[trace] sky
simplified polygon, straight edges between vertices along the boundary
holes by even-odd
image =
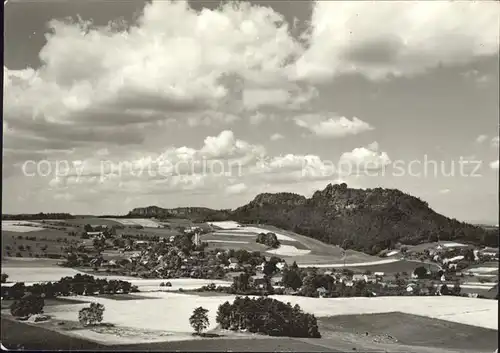
[[[123,214],[134,208],[155,205],[162,207],[201,206],[215,208],[233,208],[243,205],[262,192],[294,192],[307,196],[331,183],[345,183],[352,188],[396,188],[427,201],[436,212],[465,221],[498,224],[499,3],[490,1],[390,1],[386,2],[350,1],[255,1],[220,5],[216,2],[124,1],[45,1],[9,0],[5,6],[2,205],[4,213],[67,212],[75,214]]]

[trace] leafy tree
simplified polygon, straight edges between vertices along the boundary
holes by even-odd
[[[450,293],[450,291],[447,285],[445,284],[444,283],[441,287],[440,292],[442,295],[449,295]]]
[[[9,276],[6,274],[5,273],[1,273],[1,283],[6,283]]]
[[[11,314],[16,317],[23,317],[35,314],[42,313],[44,305],[44,300],[42,297],[34,295],[31,293],[26,293],[23,297],[18,300],[15,300],[12,304],[10,308]]]
[[[275,233],[270,232],[268,233],[260,233],[257,237],[255,242],[263,244],[272,248],[277,248],[281,245]]]
[[[233,278],[233,281],[232,288],[235,292],[239,293],[243,293],[249,290],[250,284],[249,286],[249,281],[250,277],[248,273],[244,272],[246,273],[241,273],[240,275]]]
[[[271,276],[277,271],[277,267],[276,262],[272,261],[266,261],[264,265],[263,272],[266,276]]]
[[[471,262],[473,262],[475,259],[474,253],[472,249],[467,249],[465,252],[464,256],[464,260]]]
[[[200,306],[194,309],[193,313],[189,319],[190,324],[198,335],[200,335],[203,330],[207,329],[209,325],[209,321],[207,313],[208,313],[208,310]]]
[[[97,252],[100,253],[104,250],[105,244],[105,239],[103,238],[97,237],[93,239],[93,245]]]
[[[86,326],[95,325],[103,321],[103,314],[105,309],[104,305],[97,303],[91,303],[88,308],[82,308],[79,312],[78,319],[81,324],[86,327]]]
[[[89,224],[86,224],[84,227],[84,231],[87,232],[91,232],[93,231],[93,227]]]
[[[458,281],[456,281],[452,289],[451,290],[451,294],[455,296],[459,296],[461,292],[460,282]]]
[[[182,233],[184,234],[179,234],[175,236],[174,240],[173,245],[180,249],[186,254],[189,254],[193,248],[194,244],[193,245],[192,239],[189,235]]]
[[[302,285],[302,280],[297,270],[290,269],[284,271],[282,280],[285,287],[294,289],[295,290],[299,289]]]
[[[420,279],[428,277],[427,276],[427,269],[423,266],[419,266],[414,270],[414,274]]]

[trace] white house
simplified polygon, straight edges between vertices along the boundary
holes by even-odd
[[[358,274],[354,274],[352,278],[353,281],[361,281],[368,282],[368,278],[367,275]]]
[[[319,297],[323,298],[327,291],[326,290],[324,287],[321,287],[317,288],[317,290]]]
[[[277,269],[281,271],[282,271],[285,266],[285,262],[280,262],[276,264]]]

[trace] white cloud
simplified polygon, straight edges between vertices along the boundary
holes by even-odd
[[[243,183],[237,183],[239,184],[234,184],[226,187],[226,192],[229,194],[238,194],[242,193],[247,190],[247,186]]]
[[[283,135],[279,133],[276,133],[270,136],[270,138],[271,141],[276,141],[282,139],[284,139],[284,136]]]
[[[37,136],[38,140],[30,142],[30,146],[37,151],[44,144],[59,144],[69,149],[99,142],[122,145],[143,143],[147,134],[145,126],[175,119],[184,121],[191,127],[216,123],[227,124],[236,121],[245,103],[242,96],[245,90],[254,90],[258,97],[254,105],[269,105],[283,109],[296,108],[314,96],[314,88],[291,82],[287,76],[286,65],[303,50],[301,46],[289,33],[288,26],[281,15],[266,7],[253,6],[247,3],[223,5],[219,10],[195,12],[185,2],[155,1],[145,5],[142,16],[127,30],[117,30],[111,27],[97,27],[87,23],[52,20],[46,43],[39,54],[43,66],[37,69],[11,70],[4,67],[4,119],[16,134]],[[12,136],[5,146],[17,143]]]
[[[495,160],[497,161],[494,161],[489,164],[491,169],[498,170],[499,168],[499,160]]]
[[[483,134],[481,135],[479,135],[476,139],[476,143],[481,144],[487,140],[488,138],[488,136]]]
[[[350,120],[345,117],[339,117],[335,116],[324,118],[314,114],[309,114],[307,115],[298,116],[294,118],[296,125],[309,130],[317,136],[327,138],[337,138],[350,135],[354,135],[375,129],[369,124],[355,117]]]
[[[498,148],[499,146],[499,136],[495,136],[497,137],[493,137],[491,141],[491,146],[494,148]]]
[[[298,78],[320,81],[327,80],[334,75],[345,72],[358,72],[374,79],[382,78],[388,74],[401,75],[417,74],[440,64],[452,64],[469,62],[480,56],[498,54],[499,44],[499,4],[495,1],[395,1],[380,2],[358,1],[316,1],[312,18],[312,30],[308,38],[310,46],[297,63],[294,73]]]
[[[350,172],[354,166],[357,171],[369,170],[373,170],[380,169],[390,164],[391,160],[386,152],[378,152],[379,146],[377,142],[374,142],[366,147],[355,148],[350,152],[346,152],[341,155],[339,162],[339,167],[343,172],[346,167]]]
[[[261,112],[257,112],[251,116],[250,117],[249,119],[251,124],[254,125],[259,125],[270,117],[265,114],[264,114]]]
[[[439,190],[439,193],[442,194],[447,194],[451,192],[451,190],[449,189],[443,189]]]

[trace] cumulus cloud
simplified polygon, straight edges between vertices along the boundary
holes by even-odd
[[[284,139],[284,136],[283,135],[279,133],[276,133],[270,136],[270,138],[271,141],[276,141],[282,139]]]
[[[70,148],[99,141],[123,145],[143,143],[146,132],[142,131],[145,125],[174,120],[185,121],[191,127],[216,123],[227,124],[239,119],[238,113],[247,106],[254,108],[265,105],[286,109],[299,106],[314,96],[315,89],[306,85],[294,83],[288,79],[286,68],[302,50],[301,45],[289,34],[288,25],[280,14],[267,7],[253,6],[247,3],[223,5],[220,9],[197,12],[191,9],[186,2],[155,1],[147,4],[136,24],[120,29],[115,26],[97,27],[90,23],[53,20],[49,23],[50,33],[46,34],[47,41],[39,54],[42,64],[38,69],[12,70],[4,67],[4,117],[17,135],[35,135],[44,141],[58,141]],[[42,142],[37,141],[33,149],[39,149]]]
[[[247,190],[247,186],[243,183],[237,183],[239,184],[234,184],[226,187],[226,193],[231,194],[238,194],[242,193]]]
[[[354,135],[375,129],[369,124],[355,117],[350,120],[348,118],[335,116],[327,117],[322,117],[316,114],[308,114],[295,117],[294,120],[297,126],[307,129],[317,136],[325,138],[335,138],[344,137],[350,135]]]
[[[298,78],[319,81],[327,80],[336,74],[354,72],[361,73],[372,79],[379,79],[391,74],[398,76],[403,75],[414,75],[441,64],[452,64],[469,62],[478,57],[496,54],[499,48],[499,3],[495,1],[427,1],[375,2],[360,1],[316,1],[311,22],[312,26],[310,33],[307,37],[309,47],[297,62],[294,73]]]
[[[481,135],[480,135],[475,139],[476,143],[481,144],[487,140],[488,138],[488,136],[483,134]]]
[[[366,147],[355,148],[350,152],[346,152],[342,154],[339,161],[340,167],[343,171],[344,166],[351,170],[354,166],[357,171],[370,170],[377,170],[382,168],[390,164],[391,160],[386,152],[379,152],[379,146],[377,142],[374,142]]]
[[[498,148],[499,146],[499,136],[495,136],[497,137],[493,137],[491,141],[491,146],[494,148]]]

